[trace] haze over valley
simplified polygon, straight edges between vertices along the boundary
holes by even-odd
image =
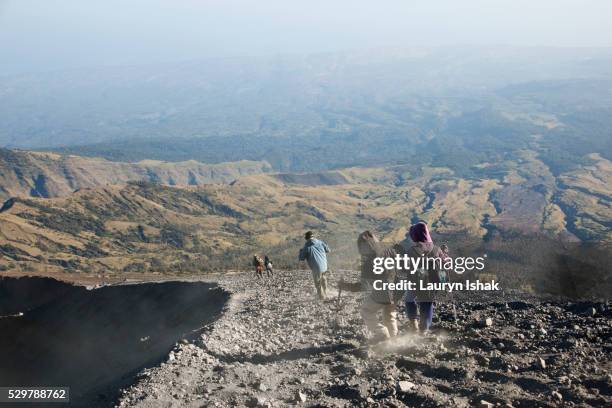
[[[441,47],[334,53],[300,56],[216,59],[174,64],[70,70],[0,78],[3,100],[0,141],[6,148],[0,151],[0,197],[6,201],[0,214],[1,267],[6,270],[71,271],[120,277],[122,273],[190,273],[243,268],[251,251],[273,251],[283,266],[289,267],[302,230],[315,228],[345,250],[334,256],[338,266],[353,267],[355,253],[350,242],[360,229],[375,228],[390,240],[401,239],[411,221],[425,218],[438,234],[481,242],[539,235],[569,243],[589,242],[600,244],[610,243],[612,148],[612,50],[605,48]],[[519,269],[524,266],[510,262],[505,269]]]

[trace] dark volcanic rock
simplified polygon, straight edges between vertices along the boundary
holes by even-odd
[[[255,282],[250,274],[229,275],[215,280],[233,295],[223,317],[212,325],[196,345],[178,345],[175,361],[154,369],[128,390],[120,401],[124,406],[145,407],[227,407],[248,405],[280,407],[290,405],[329,407],[377,406],[464,407],[482,406],[553,407],[561,404],[583,406],[608,406],[612,405],[610,362],[612,324],[602,311],[610,311],[610,304],[593,302],[575,303],[540,298],[525,294],[456,296],[455,305],[443,303],[437,305],[434,331],[425,337],[409,334],[404,329],[405,317],[400,314],[402,334],[393,341],[368,346],[359,312],[361,294],[342,294],[342,308],[335,302],[316,301],[309,271],[280,271],[271,281]],[[356,280],[358,275],[347,272],[332,276],[332,287],[337,279]],[[493,324],[485,327],[479,323],[490,317]],[[198,392],[202,384],[207,384],[207,393]]]

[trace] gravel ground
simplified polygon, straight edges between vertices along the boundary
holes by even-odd
[[[178,343],[164,364],[141,372],[132,386],[122,391],[118,407],[222,407],[245,406],[258,407],[307,406],[330,407],[371,406],[543,407],[554,406],[612,406],[612,367],[610,362],[612,322],[612,304],[589,302],[576,303],[527,295],[491,294],[463,294],[455,300],[456,314],[451,303],[438,304],[434,331],[426,336],[403,333],[393,341],[368,346],[359,312],[362,294],[343,294],[340,308],[335,300],[324,302],[316,301],[309,271],[279,272],[272,280],[260,282],[247,273],[221,277],[215,281],[232,295],[222,317],[207,327],[199,339]],[[341,276],[355,281],[355,273],[342,272],[333,274],[332,284]],[[401,326],[407,322],[402,314]]]

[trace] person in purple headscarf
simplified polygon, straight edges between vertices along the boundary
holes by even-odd
[[[419,222],[411,226],[408,234],[413,242],[417,243],[421,243],[432,244],[433,242],[430,235],[427,225],[424,221],[419,221]]]
[[[408,255],[413,258],[424,256],[431,258],[447,258],[447,250],[445,244],[442,249],[434,244],[428,229],[427,223],[422,220],[411,226],[404,240],[400,242],[398,246],[401,252]],[[408,291],[405,300],[405,307],[407,316],[409,320],[410,329],[417,331],[419,330],[424,333],[430,329],[432,323],[434,311],[434,303],[432,295],[427,293],[421,293],[417,291]],[[428,271],[430,279],[435,281],[437,274],[432,271]]]

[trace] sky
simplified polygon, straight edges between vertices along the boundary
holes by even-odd
[[[411,47],[485,45],[612,47],[612,0],[311,0],[44,0],[0,0],[0,74],[9,74],[97,66],[145,64],[222,57],[312,53],[384,47]]]

